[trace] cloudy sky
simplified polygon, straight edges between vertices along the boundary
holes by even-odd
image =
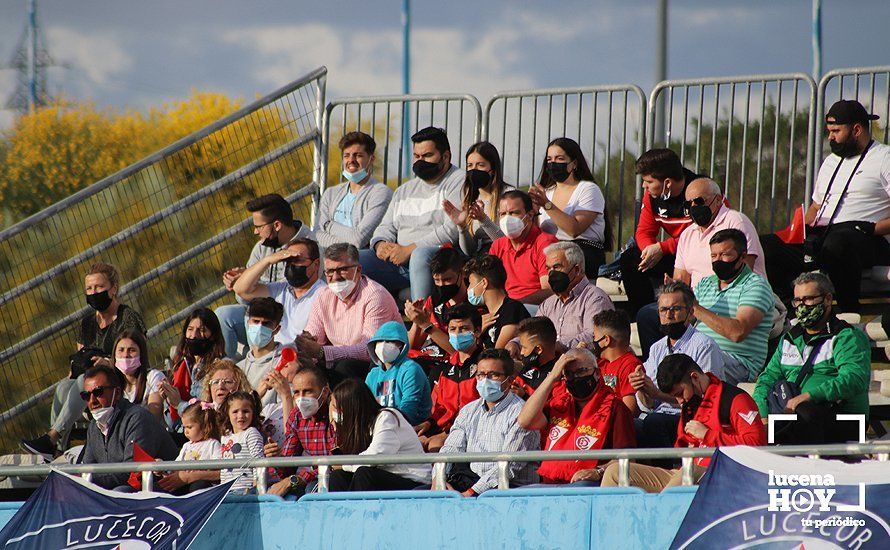
[[[329,97],[401,92],[401,61],[400,0],[335,0],[321,1],[149,0],[40,0],[39,12],[51,56],[70,68],[50,69],[50,90],[103,105],[143,108],[188,95],[192,89],[213,90],[248,99],[271,90],[322,64],[329,68]],[[655,0],[554,0],[534,2],[499,0],[413,1],[412,88],[415,92],[470,92],[484,101],[494,92],[508,89],[634,82],[648,91],[654,82]],[[670,0],[669,77],[678,78],[800,71],[811,72],[811,0]],[[823,0],[824,70],[841,67],[887,64],[890,39],[885,26],[890,19],[890,0]],[[10,59],[27,18],[26,0],[0,0],[0,59]],[[0,97],[6,98],[13,88],[14,72],[0,70]]]

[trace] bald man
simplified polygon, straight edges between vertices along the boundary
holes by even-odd
[[[738,229],[745,235],[747,242],[747,255],[744,261],[757,274],[765,278],[766,274],[763,250],[755,227],[746,215],[727,206],[719,186],[714,180],[707,178],[698,178],[688,184],[685,191],[686,206],[693,223],[682,232],[679,238],[673,276],[673,280],[685,282],[694,288],[703,278],[714,275],[709,242],[712,236],[719,231],[725,229]],[[663,336],[659,331],[659,317],[654,303],[642,308],[637,316],[638,328],[643,355],[648,357],[648,350],[651,345]]]

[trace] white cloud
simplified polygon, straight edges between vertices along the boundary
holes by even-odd
[[[82,71],[90,81],[100,84],[106,84],[110,78],[130,70],[134,65],[133,57],[126,51],[118,34],[111,32],[82,31],[67,27],[53,26],[47,29],[47,41],[56,61],[71,64],[74,71]]]
[[[448,27],[419,26],[412,29],[412,91],[418,93],[469,92],[483,99],[498,91],[536,86],[531,68],[523,65],[522,51],[531,44],[546,46],[569,43],[585,29],[579,22],[566,23],[520,11],[513,11],[492,27],[473,30]],[[281,85],[320,65],[326,65],[329,70],[328,87],[330,97],[387,94],[397,94],[401,89],[401,34],[396,28],[390,31],[337,33],[332,25],[321,23],[232,29],[224,35],[224,42],[256,50],[260,57],[253,77],[272,86]]]

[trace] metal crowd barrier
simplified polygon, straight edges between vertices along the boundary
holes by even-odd
[[[808,203],[812,188],[814,144],[812,139],[816,126],[816,84],[809,75],[802,73],[780,74],[662,81],[650,93],[648,117],[648,147],[669,147],[679,152],[684,165],[696,172],[704,172],[719,183],[733,207],[747,214],[761,233],[783,228],[796,207],[802,203]],[[655,135],[656,107],[663,99],[666,104],[664,110],[664,135]]]
[[[123,276],[122,301],[141,313],[148,326],[168,328],[184,303],[210,305],[226,294],[219,291],[221,270],[243,262],[254,242],[242,205],[250,197],[273,192],[296,198],[295,210],[307,223],[311,218],[322,156],[320,125],[324,113],[326,70],[323,66],[194,133],[0,232],[0,289],[0,383],[5,389],[0,397],[1,423],[8,421],[13,413],[26,412],[36,401],[52,392],[45,387],[64,373],[68,355],[73,352],[78,322],[84,314],[83,277],[90,263],[100,260],[117,265]],[[22,422],[5,430],[5,442],[26,434],[46,420],[34,417],[31,427]],[[156,360],[166,346],[156,341],[151,350]]]
[[[644,151],[646,100],[645,93],[637,86],[630,84],[621,85],[542,89],[502,92],[494,95],[486,104],[482,137],[497,146],[503,160],[505,181],[521,187],[526,187],[538,181],[548,143],[556,137],[569,137],[578,142],[609,205],[616,237],[615,247],[620,247],[626,234],[632,234],[635,220],[625,213],[638,212],[641,196],[640,179],[634,175],[634,160]]]
[[[509,489],[508,462],[536,462],[570,460],[597,460],[603,463],[616,459],[619,466],[619,487],[629,487],[629,461],[645,459],[681,459],[682,485],[693,485],[692,468],[694,458],[711,456],[717,448],[703,447],[699,448],[670,448],[618,449],[583,451],[529,451],[510,453],[410,454],[316,456],[257,458],[247,460],[227,459],[191,461],[144,462],[78,465],[62,464],[0,467],[0,476],[24,476],[47,475],[54,470],[86,476],[97,474],[142,472],[143,491],[151,490],[154,471],[211,470],[255,468],[258,482],[257,493],[266,493],[266,468],[318,467],[319,492],[327,492],[330,469],[334,466],[368,466],[406,464],[433,464],[433,489],[445,489],[445,464],[480,462],[496,462],[498,467],[498,489]],[[817,458],[829,456],[875,455],[877,460],[886,462],[890,456],[890,442],[879,443],[781,446],[767,446],[755,448],[778,455]]]
[[[823,140],[822,126],[827,109],[836,101],[842,99],[856,99],[871,113],[879,115],[881,118],[873,123],[873,136],[885,144],[890,144],[890,82],[890,65],[884,66],[839,69],[828,72],[821,79],[818,86],[818,109],[817,120],[820,128],[813,136],[815,147],[814,175],[816,174],[827,149],[827,140]]]
[[[340,174],[341,166],[339,151],[331,152],[331,147],[336,148],[339,137],[351,131],[362,131],[372,136],[377,144],[376,155],[380,169],[375,169],[375,175],[379,175],[382,182],[396,186],[401,185],[404,179],[410,179],[410,168],[413,163],[410,136],[418,130],[430,126],[442,127],[448,134],[451,147],[453,164],[463,166],[464,150],[480,139],[482,112],[479,102],[474,96],[467,94],[429,94],[425,95],[399,95],[343,98],[332,101],[326,107],[321,127],[322,147],[327,162],[322,163],[318,180],[322,194],[329,182],[335,184],[341,180]],[[329,164],[335,167],[329,175]]]

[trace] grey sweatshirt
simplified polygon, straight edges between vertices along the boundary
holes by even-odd
[[[430,184],[416,177],[406,182],[397,189],[381,222],[375,231],[370,243],[371,249],[380,241],[394,242],[403,246],[415,244],[419,247],[439,246],[445,243],[458,244],[458,230],[445,213],[441,205],[444,200],[450,200],[455,206],[460,206],[462,188],[465,177],[465,171],[452,165],[443,177],[435,184]]]
[[[383,217],[393,195],[392,189],[373,178],[373,176],[361,188],[357,194],[352,212],[352,227],[348,227],[333,220],[337,207],[349,191],[351,185],[347,182],[337,185],[326,190],[321,199],[315,229],[317,240],[320,246],[325,248],[334,244],[344,242],[352,244],[360,249],[368,247],[371,236]]]
[[[87,440],[79,462],[86,464],[96,464],[120,462],[131,462],[133,458],[133,443],[137,444],[147,453],[153,457],[165,460],[173,460],[178,456],[179,450],[159,420],[144,407],[133,404],[122,397],[116,405],[110,422],[107,436],[103,435],[95,421],[90,422],[87,433]],[[93,474],[92,482],[104,488],[111,489],[127,483],[130,473]]]

